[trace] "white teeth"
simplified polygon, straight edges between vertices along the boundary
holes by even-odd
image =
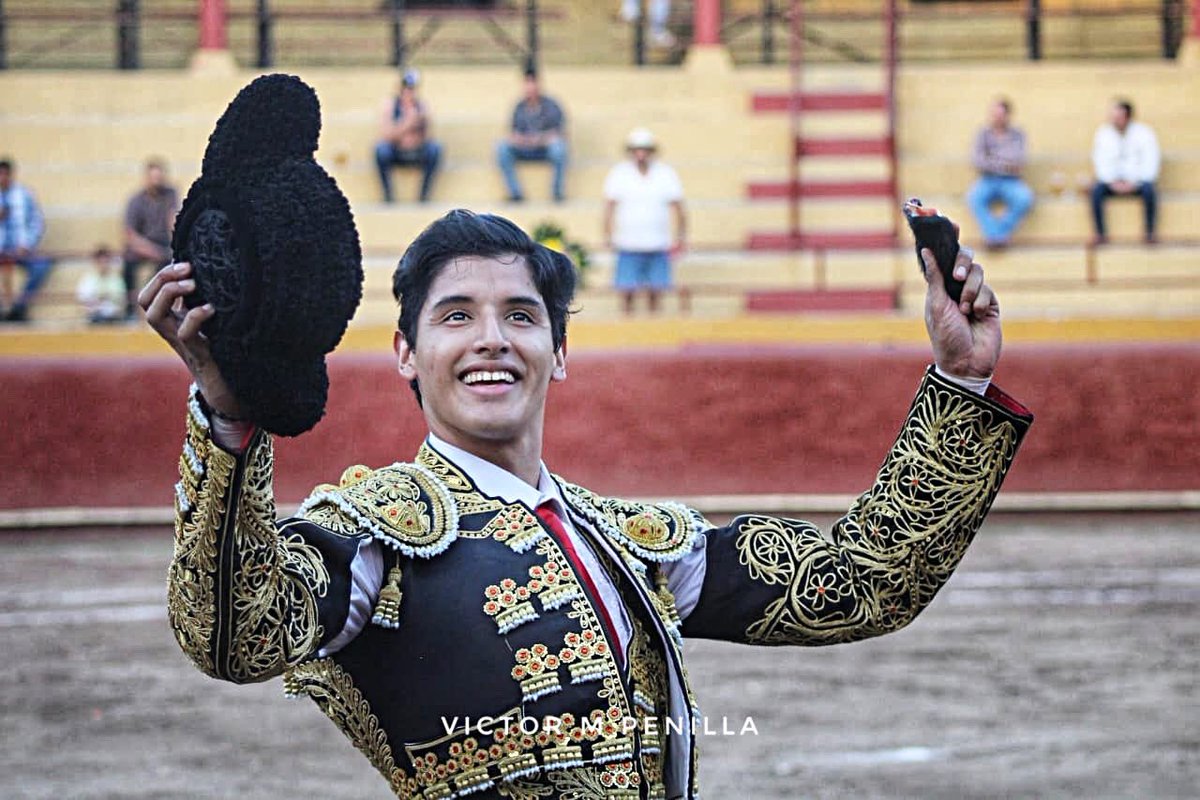
[[[511,372],[505,371],[476,371],[467,374],[463,379],[463,382],[469,385],[483,382],[496,383],[494,382],[515,383],[515,377]]]

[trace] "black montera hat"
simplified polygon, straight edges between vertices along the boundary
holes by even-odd
[[[241,90],[218,121],[205,152],[201,176],[189,189],[176,223],[172,244],[175,261],[190,261],[197,288],[186,300],[191,307],[211,302],[217,311],[202,328],[221,373],[253,422],[271,433],[293,437],[312,428],[323,416],[329,387],[324,357],[337,346],[361,298],[363,278],[361,248],[349,205],[332,178],[314,161],[320,127],[319,101],[313,89],[294,76],[276,74],[260,77]]]

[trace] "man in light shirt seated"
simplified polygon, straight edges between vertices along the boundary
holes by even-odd
[[[989,108],[989,123],[977,133],[972,151],[972,163],[980,175],[969,191],[968,203],[984,236],[985,246],[991,249],[1007,246],[1017,226],[1029,211],[1034,201],[1033,191],[1020,175],[1027,164],[1025,132],[1011,124],[1011,102],[1006,98],[997,98]],[[993,204],[1001,206],[999,215],[993,213]]]
[[[1092,157],[1096,180],[1091,192],[1091,203],[1095,233],[1093,244],[1106,244],[1108,239],[1104,216],[1104,201],[1111,196],[1141,196],[1144,208],[1144,240],[1148,245],[1157,242],[1155,230],[1157,205],[1156,182],[1160,171],[1161,155],[1157,139],[1152,129],[1143,123],[1133,121],[1134,111],[1132,104],[1125,100],[1116,100],[1109,109],[1109,121],[1099,127],[1095,134]]]

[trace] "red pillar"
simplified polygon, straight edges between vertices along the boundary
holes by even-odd
[[[720,45],[721,9],[721,0],[694,0],[694,36],[693,43],[697,45]],[[1199,5],[1200,0],[1196,0]]]
[[[1200,40],[1200,0],[1193,0],[1192,7],[1192,19],[1191,36],[1195,39]]]
[[[228,50],[227,33],[227,10],[225,0],[199,0],[199,46],[201,50]]]

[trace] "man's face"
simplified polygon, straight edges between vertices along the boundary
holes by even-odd
[[[165,177],[163,168],[156,166],[147,167],[145,175],[147,188],[154,192],[162,187],[165,183]]]
[[[523,259],[511,257],[490,258],[468,256],[447,263],[433,281],[417,322],[416,346],[412,346],[397,332],[395,342],[401,376],[419,381],[424,412],[431,431],[444,440],[476,454],[522,441],[540,446],[546,396],[551,382],[565,380],[565,348],[553,348],[550,315]]]
[[[12,181],[12,170],[5,168],[0,168],[0,189],[5,190],[9,189]]]
[[[1124,107],[1118,104],[1114,104],[1110,109],[1110,120],[1113,126],[1120,131],[1124,131],[1128,124],[1129,120],[1129,116]]]
[[[989,116],[991,125],[1000,128],[1007,127],[1009,119],[1009,114],[1008,110],[1002,103],[996,102],[990,108]]]
[[[631,148],[630,152],[633,159],[639,167],[643,167],[649,163],[653,155],[653,150],[648,148]]]
[[[524,91],[524,98],[532,102],[536,102],[540,95],[540,87],[537,78],[533,77],[526,77],[524,83],[523,91]]]

